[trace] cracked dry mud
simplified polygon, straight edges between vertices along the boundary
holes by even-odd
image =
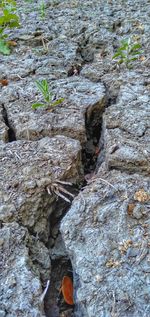
[[[17,1],[17,6],[21,21],[21,28],[11,31],[10,38],[17,42],[10,56],[0,55],[0,79],[8,79],[8,86],[0,86],[0,317],[150,317],[150,297],[149,293],[150,273],[150,227],[150,80],[149,75],[150,59],[149,55],[150,45],[150,0],[118,1],[45,0],[45,19],[40,16],[40,0],[38,1]],[[112,57],[122,39],[132,37],[141,42],[143,53],[133,64],[133,68],[129,70],[123,65],[117,67]],[[64,102],[51,110],[44,108],[32,111],[32,103],[43,98],[34,85],[37,79],[46,79],[54,95],[65,98]],[[61,280],[65,274],[73,277],[75,307],[67,306],[59,292]],[[70,200],[70,196],[61,191],[57,181],[70,182],[73,186],[61,185],[65,189],[76,196],[71,204],[54,194],[54,184],[58,184],[58,191]],[[50,286],[43,303],[41,297],[49,279]]]

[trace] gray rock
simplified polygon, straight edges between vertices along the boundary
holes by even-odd
[[[40,1],[25,1],[17,0],[17,6],[21,21],[21,27],[8,32],[10,39],[14,39],[17,43],[9,56],[0,56],[0,79],[8,79],[8,85],[0,88],[0,219],[1,223],[0,236],[0,244],[3,261],[1,266],[0,285],[1,317],[44,316],[43,306],[39,301],[42,290],[41,285],[45,286],[50,273],[49,253],[53,259],[70,256],[74,272],[75,314],[79,317],[150,317],[149,294],[149,255],[148,228],[149,222],[148,179],[150,171],[149,159],[150,155],[149,94],[150,83],[149,78],[150,8],[148,0],[132,0],[127,1],[65,0],[45,0],[44,19],[41,15]],[[99,154],[95,177],[74,201],[68,214],[62,222],[62,232],[66,247],[65,249],[60,235],[54,240],[52,235],[49,242],[49,217],[54,211],[56,195],[48,195],[46,188],[51,185],[53,191],[59,188],[55,184],[58,179],[79,183],[83,178],[81,159],[81,145],[90,156],[94,153],[97,139],[101,133]],[[120,65],[112,58],[122,40],[130,37],[142,44],[143,54],[132,65],[132,69],[127,69],[124,63]],[[65,102],[49,111],[45,107],[33,112],[31,105],[37,100],[42,101],[42,95],[36,90],[35,80],[47,79],[51,90],[57,97],[65,97]],[[69,311],[60,313],[56,302],[49,315],[72,315]],[[143,188],[146,195],[140,193],[135,200],[135,192]],[[63,208],[57,211],[57,220],[62,216]],[[51,246],[50,251],[45,247],[45,243]],[[93,139],[89,138],[89,129]],[[71,68],[76,72],[70,72]],[[107,171],[103,171],[104,165]]]
[[[44,138],[37,142],[25,141],[19,141],[6,144],[1,143],[0,150],[1,170],[0,174],[1,178],[0,195],[1,202],[0,209],[0,220],[5,223],[12,221],[21,221],[22,224],[27,227],[40,237],[42,240],[47,241],[49,229],[48,228],[48,217],[53,212],[52,203],[55,198],[53,190],[51,195],[49,195],[46,188],[51,188],[56,181],[56,188],[57,186],[57,180],[66,180],[77,183],[82,177],[81,150],[79,142],[62,136],[58,136],[53,138]]]
[[[56,81],[52,86],[52,90],[57,96],[66,98],[63,104],[58,106],[51,111],[47,109],[43,108],[33,111],[31,107],[33,102],[37,100],[36,91],[36,87],[33,82],[29,81],[25,91],[24,90],[24,82],[18,84],[18,88],[17,89],[10,85],[6,88],[1,96],[1,102],[5,104],[6,111],[9,118],[9,122],[15,134],[16,140],[20,139],[37,140],[46,136],[52,136],[60,134],[77,139],[84,145],[86,141],[85,114],[89,121],[94,111],[101,113],[104,109],[106,102],[105,87],[101,84],[97,84],[85,79],[84,80],[77,77],[73,77],[70,79]],[[28,100],[34,100],[29,104]]]
[[[146,193],[149,189],[149,180],[136,174],[130,176],[121,172],[113,171],[109,173],[105,172],[101,169],[95,179],[91,179],[90,184],[75,199],[70,210],[61,222],[61,230],[66,247],[72,262],[74,270],[75,296],[75,301],[78,306],[77,316],[94,317],[112,316],[112,314],[123,317],[132,316],[143,317],[145,310],[149,316],[149,280],[144,269],[149,260],[148,239],[149,230],[147,226],[149,222],[149,213],[144,218],[136,219],[128,213],[128,206],[130,201],[134,201],[135,194],[142,187]],[[127,255],[128,249],[135,249],[136,253]],[[148,201],[142,202],[143,209],[148,207]]]
[[[63,257],[65,258],[66,257],[67,259],[68,253],[65,248],[64,241],[63,241],[61,236],[59,232],[58,238],[57,236],[55,243],[55,244],[53,248],[51,248],[50,252],[50,256],[52,260],[57,260],[62,258]]]
[[[107,109],[104,115],[103,130],[104,148],[106,161],[108,165],[108,168],[114,168],[124,170],[131,172],[138,172],[146,174],[150,174],[150,163],[149,159],[150,155],[150,108],[148,100],[148,92],[143,89],[141,91],[139,86],[128,88],[125,86],[120,92],[118,97],[118,101],[119,102]],[[134,93],[134,89],[138,91]],[[126,90],[126,93],[123,92]]]
[[[19,312],[19,316],[31,316],[40,317],[44,315],[43,303],[40,302],[40,297],[42,293],[42,285],[46,286],[46,282],[50,279],[50,270],[51,264],[48,250],[41,241],[47,242],[49,233],[49,224],[48,220],[49,216],[53,211],[53,202],[55,198],[53,190],[50,196],[46,190],[47,187],[57,186],[57,180],[65,180],[76,181],[82,179],[82,168],[80,152],[81,148],[79,142],[62,136],[58,136],[54,138],[44,138],[37,142],[25,141],[21,141],[5,144],[2,141],[0,146],[1,166],[1,190],[0,221],[4,226],[0,231],[0,245],[2,249],[1,254],[3,254],[1,266],[1,285],[0,294],[2,306],[2,312],[6,310],[8,316],[16,316]],[[24,227],[20,227],[18,224],[14,224],[14,221],[21,223]],[[29,229],[30,235],[25,227]]]
[[[31,260],[29,244],[30,236],[25,228],[18,225],[17,223],[13,222],[13,223],[4,225],[4,227],[0,231],[0,235],[4,242],[1,247],[0,274],[1,279],[0,288],[0,296],[1,308],[0,312],[1,316],[23,316],[27,317],[31,316],[36,317],[44,317],[44,309],[43,304],[40,300],[42,289],[40,279],[40,271],[37,265]],[[50,271],[50,260],[46,270],[50,272]],[[44,255],[43,245],[41,243],[42,251]],[[47,259],[49,258],[47,255]]]
[[[5,317],[6,315],[5,311],[0,310],[0,317]]]

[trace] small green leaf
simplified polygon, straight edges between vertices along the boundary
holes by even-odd
[[[117,58],[115,57],[120,57],[121,55],[121,54],[117,52],[117,53],[114,54],[112,58],[113,59]]]
[[[32,109],[36,109],[40,107],[47,106],[45,104],[41,103],[36,103],[32,104]]]
[[[47,95],[47,92],[44,96],[44,100],[48,103],[50,103],[52,100],[52,96],[49,92]]]
[[[0,40],[3,40],[7,38],[9,36],[7,34],[3,34],[0,36]]]
[[[9,25],[10,28],[19,27],[20,25],[18,21],[12,21]]]
[[[36,83],[37,87],[42,94],[45,100],[45,91],[43,86],[41,82],[40,81],[36,81]]]
[[[48,84],[47,80],[43,79],[45,80],[42,80],[42,85],[44,86],[45,90],[48,90]]]
[[[122,51],[126,51],[128,49],[128,45],[124,45],[120,47],[119,47],[117,51],[121,52]]]
[[[124,46],[124,47],[128,48],[131,42],[131,39],[129,38],[127,39],[125,39],[121,41],[122,47]]]
[[[117,57],[125,58],[127,56],[122,52],[116,52],[118,53],[114,54],[113,59]]]
[[[129,46],[130,45],[128,40],[124,40],[122,41],[121,42],[121,46],[118,48],[121,50],[127,50]]]
[[[128,63],[129,62],[137,60],[137,57],[132,58],[128,59]]]
[[[36,84],[38,88],[42,94],[45,93],[45,88],[44,83],[45,85],[44,81],[46,80],[42,80],[40,81],[36,80]]]
[[[37,79],[36,84],[38,88],[42,94],[45,101],[45,102],[50,103],[52,99],[52,93],[49,92],[49,89],[47,80],[43,79],[45,80],[38,81]]]
[[[42,85],[41,81],[36,80],[35,82],[39,90],[41,91],[42,87]]]
[[[9,55],[11,51],[7,43],[4,42],[6,41],[0,40],[0,53],[2,53],[4,55]]]
[[[4,29],[5,28],[0,27],[0,37],[2,33],[3,33]]]
[[[132,65],[132,61],[133,61],[137,60],[138,56],[144,52],[137,49],[141,48],[141,44],[136,42],[133,42],[132,44],[132,39],[130,38],[128,39],[124,39],[126,40],[121,41],[121,45],[117,50],[117,51],[112,58],[113,59],[117,58],[117,63],[119,64],[123,63],[129,68],[130,64],[129,66],[130,62]]]
[[[66,98],[61,98],[53,102],[52,103],[51,105],[54,106],[61,104],[65,99]]]
[[[0,25],[3,26],[5,22],[4,16],[0,16]]]
[[[14,28],[20,26],[19,23],[19,16],[15,13],[16,9],[16,1],[12,0],[0,0],[1,15],[0,16],[0,52],[5,55],[9,55],[11,51],[10,50],[9,46],[5,40],[8,36],[7,33],[7,31],[5,35],[5,31],[10,30],[8,29]]]
[[[125,60],[121,59],[118,61],[118,64],[122,64],[124,61]]]
[[[58,105],[64,101],[64,98],[61,98],[57,100],[53,101],[52,102],[53,96],[52,92],[49,91],[49,88],[47,80],[44,79],[40,81],[36,80],[36,82],[35,82],[37,86],[37,87],[42,94],[43,96],[43,98],[45,102],[45,104],[37,103],[33,104],[32,107],[34,109],[35,109],[42,106],[48,106],[46,107],[54,106]]]
[[[136,51],[134,52],[130,52],[129,55],[134,56],[138,55],[143,54],[143,51]]]
[[[136,50],[140,48],[141,48],[141,44],[137,43],[135,44],[131,47],[131,52]]]

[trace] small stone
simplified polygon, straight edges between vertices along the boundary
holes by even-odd
[[[58,234],[59,230],[58,226],[56,226],[52,229],[52,233],[51,233],[53,238],[56,238]]]
[[[0,317],[5,317],[6,315],[5,311],[0,310]]]
[[[150,200],[150,196],[147,192],[146,193],[144,189],[141,189],[134,194],[134,199],[140,202],[148,202]]]
[[[99,275],[96,275],[95,278],[98,283],[101,283],[99,282],[103,281],[104,277],[103,279],[103,276]]]
[[[36,181],[32,180],[32,181],[25,182],[25,184],[24,185],[26,190],[33,189],[36,187]]]
[[[143,214],[143,207],[139,205],[137,205],[133,210],[133,217],[137,219],[138,219],[142,218]]]

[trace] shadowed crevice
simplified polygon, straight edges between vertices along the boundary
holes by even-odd
[[[3,108],[2,112],[3,118],[5,123],[8,128],[8,142],[11,142],[16,141],[16,137],[14,129],[12,128],[9,122],[8,118],[7,111],[4,105],[3,104]]]

